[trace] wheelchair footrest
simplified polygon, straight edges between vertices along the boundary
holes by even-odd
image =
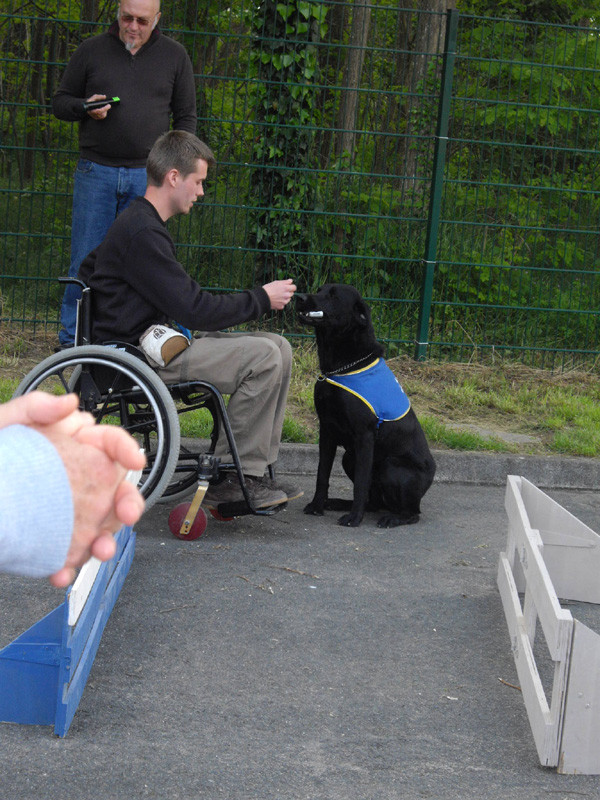
[[[254,510],[250,508],[245,501],[235,501],[237,502],[221,503],[216,506],[207,505],[211,513],[215,514],[224,519],[230,519],[236,517],[252,514],[266,515],[270,515],[284,508],[288,504],[284,503],[278,505]]]

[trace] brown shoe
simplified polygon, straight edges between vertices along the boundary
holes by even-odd
[[[304,490],[290,483],[276,479],[274,479],[265,476],[265,477],[258,479],[269,487],[269,488],[281,491],[287,496],[287,500],[290,501],[300,498],[304,495]]]
[[[209,508],[217,509],[219,505],[224,504],[245,503],[245,499],[237,474],[231,474],[218,484],[209,486],[204,499],[204,505]],[[266,508],[286,503],[288,499],[287,495],[282,491],[264,484],[261,479],[250,476],[245,476],[245,480],[248,491],[255,508],[259,509]]]

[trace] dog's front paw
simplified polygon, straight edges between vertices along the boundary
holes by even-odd
[[[362,520],[362,515],[350,513],[342,516],[338,519],[338,524],[348,527],[355,527],[359,526]]]
[[[311,502],[305,506],[303,510],[305,514],[310,515],[320,516],[324,516],[323,506],[318,504]]]

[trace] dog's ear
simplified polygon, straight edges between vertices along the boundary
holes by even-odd
[[[367,327],[370,323],[370,314],[369,309],[365,302],[361,298],[355,302],[354,309],[354,315],[358,325],[362,327]]]

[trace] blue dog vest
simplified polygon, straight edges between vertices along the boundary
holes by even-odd
[[[364,402],[378,419],[378,427],[383,422],[398,420],[405,416],[410,409],[410,401],[396,378],[383,359],[378,359],[362,369],[334,377],[324,376],[327,382],[350,392]]]

